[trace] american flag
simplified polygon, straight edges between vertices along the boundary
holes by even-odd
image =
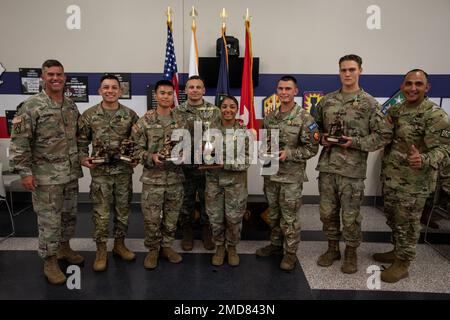
[[[172,30],[172,26],[168,22],[167,29],[167,37],[166,50],[164,68],[164,79],[172,81],[174,85],[176,94],[175,97],[175,104],[177,107],[178,103],[179,91],[177,67],[176,59],[173,42]]]

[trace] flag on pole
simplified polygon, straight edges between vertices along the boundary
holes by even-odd
[[[221,101],[223,95],[229,95],[229,88],[228,63],[228,52],[225,32],[225,28],[222,28],[222,37],[220,55],[220,63],[219,72],[215,102],[215,105],[218,106]]]
[[[243,71],[242,78],[241,96],[240,103],[240,109],[239,113],[241,118],[248,129],[252,129],[257,130],[257,126],[254,107],[253,84],[252,74],[253,68],[252,46],[250,28],[250,23],[249,19],[246,19],[245,24],[246,31],[245,38],[245,50]]]
[[[175,89],[175,93],[174,101],[176,107],[178,105],[179,97],[178,75],[176,59],[174,48],[172,30],[172,21],[168,20],[167,23],[167,35],[166,50],[164,66],[164,79],[169,80],[174,84]]]
[[[193,17],[191,29],[191,40],[190,49],[189,70],[189,77],[196,75],[199,75],[198,68],[198,47],[196,33],[196,24],[195,20],[196,12],[193,6],[191,14],[192,18]]]

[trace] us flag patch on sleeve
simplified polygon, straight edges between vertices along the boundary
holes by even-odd
[[[450,131],[448,130],[443,129],[441,132],[440,136],[443,137],[450,138]]]

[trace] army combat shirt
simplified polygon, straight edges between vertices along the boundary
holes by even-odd
[[[326,95],[319,102],[317,109],[316,121],[320,129],[321,133],[329,133],[331,126],[337,117],[341,117],[343,124],[343,135],[354,138],[351,146],[345,149],[337,145],[322,149],[316,169],[321,172],[332,173],[351,178],[358,178],[362,179],[366,177],[368,152],[374,151],[381,148],[390,142],[392,137],[392,126],[381,111],[379,104],[372,96],[362,90],[345,98],[339,90]]]
[[[34,176],[38,185],[47,185],[64,184],[77,179],[82,176],[81,168],[78,156],[77,139],[77,123],[79,115],[78,108],[72,100],[64,97],[62,103],[56,103],[44,91],[31,97],[24,102],[13,121],[10,150],[10,169],[19,173],[21,177]]]

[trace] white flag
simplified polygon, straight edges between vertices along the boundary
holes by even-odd
[[[192,24],[191,31],[191,43],[190,48],[189,69],[189,77],[193,76],[194,75],[199,75],[198,68],[198,50],[196,34],[196,26]]]

